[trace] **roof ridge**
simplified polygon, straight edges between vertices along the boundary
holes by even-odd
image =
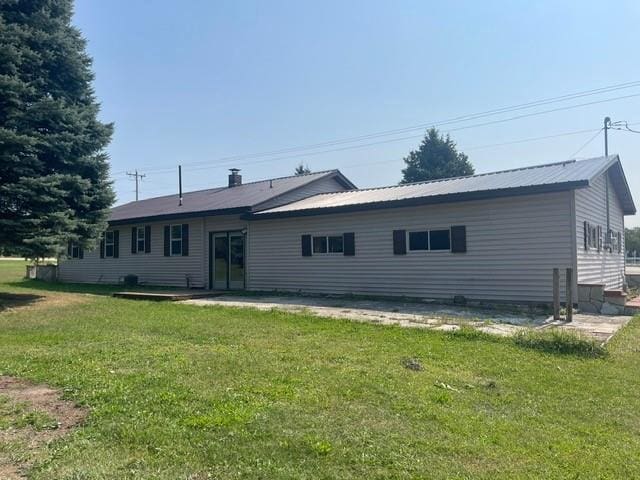
[[[301,177],[314,175],[334,173],[340,171],[337,169],[329,169],[320,171],[301,174],[297,174],[285,176],[270,178],[243,183],[238,186],[248,185],[292,178],[297,177]],[[156,196],[139,200],[135,200],[112,207],[112,209],[122,207],[134,203],[138,203],[153,200],[178,196],[178,193]],[[187,192],[183,192],[183,196],[190,194],[199,193],[210,191],[217,193],[222,191],[226,191],[229,187],[225,186],[218,186],[216,187],[212,187],[196,190],[192,190]]]
[[[278,177],[270,178],[243,183],[240,186],[266,182],[277,180],[290,179],[288,178],[302,177],[315,175],[332,173],[340,171],[337,169],[329,169],[325,170],[300,174],[296,174]],[[224,186],[219,188],[225,188]]]
[[[486,176],[532,169],[554,166],[558,165],[571,164],[596,159],[602,157],[594,157],[578,161],[575,159],[548,163],[502,170],[476,174],[463,176],[453,177],[406,183],[402,184],[371,187],[337,192],[326,192],[313,195],[316,197],[324,195],[346,194],[361,191],[383,190],[387,189],[436,183],[454,180]]]

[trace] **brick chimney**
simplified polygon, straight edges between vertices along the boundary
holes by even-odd
[[[228,177],[228,186],[230,187],[234,187],[242,185],[242,177],[239,173],[240,169],[235,168],[231,168],[230,171],[231,172]]]

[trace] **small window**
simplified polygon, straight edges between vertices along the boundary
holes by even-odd
[[[429,250],[428,237],[428,231],[415,231],[413,232],[409,232],[409,251],[422,250]]]
[[[450,230],[448,229],[446,230],[430,230],[429,235],[430,250],[450,250]]]
[[[137,233],[137,252],[141,253],[146,251],[145,250],[145,228],[143,227],[139,227],[136,229]]]
[[[329,236],[328,239],[328,249],[329,253],[343,253],[343,246],[344,248],[343,241],[343,236],[339,235],[341,236]]]
[[[314,236],[313,239],[313,253],[327,253],[327,237],[325,236]]]
[[[171,256],[178,255],[182,255],[182,225],[171,225]]]
[[[105,234],[105,257],[114,257],[115,247],[115,239],[114,232],[112,231],[107,231]]]
[[[71,247],[71,257],[74,258],[80,258],[80,247],[78,243],[76,242],[72,242]]]

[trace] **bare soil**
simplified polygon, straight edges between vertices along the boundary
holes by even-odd
[[[4,311],[8,312],[26,309],[37,311],[45,309],[63,307],[87,302],[91,299],[90,295],[72,294],[73,293],[48,292],[36,295],[32,294],[10,293],[0,292],[0,312]]]
[[[50,442],[68,434],[73,429],[79,426],[87,416],[88,410],[61,398],[61,392],[44,385],[38,385],[9,376],[0,376],[0,394],[16,405],[23,405],[26,411],[42,413],[55,420],[55,424],[53,428],[39,429],[29,426],[22,428],[10,427],[0,431],[0,445],[18,444],[20,453],[12,458],[6,458],[0,449],[0,479],[6,480],[23,479],[26,471],[30,468],[39,450]]]

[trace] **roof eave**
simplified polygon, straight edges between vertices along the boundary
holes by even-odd
[[[204,217],[205,216],[231,215],[236,214],[240,215],[249,211],[250,211],[250,207],[235,207],[233,208],[208,210],[198,211],[180,212],[168,214],[150,215],[148,216],[134,217],[112,220],[108,220],[109,226],[132,224],[147,222],[153,222],[157,221]]]
[[[622,206],[623,214],[626,215],[635,215],[637,212],[636,208],[621,161],[618,154],[609,156],[611,157],[605,165],[595,174],[591,177],[590,182],[611,169],[611,168],[616,167],[614,174],[618,176],[619,183],[621,188],[618,189],[619,199]]]
[[[564,191],[588,187],[590,183],[586,180],[579,180],[552,184],[540,185],[473,192],[465,192],[396,200],[391,200],[331,207],[321,207],[290,211],[274,212],[250,213],[243,215],[243,218],[254,220],[261,220],[265,219],[308,216],[361,211],[417,206],[489,199]]]

